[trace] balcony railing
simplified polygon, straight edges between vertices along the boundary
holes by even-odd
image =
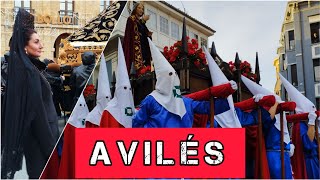
[[[60,22],[63,22],[67,20],[67,21],[71,23],[68,24],[73,25],[78,25],[78,22],[79,16],[78,12],[75,12],[71,10],[62,10],[58,11],[60,18]],[[68,16],[70,19],[65,18]]]

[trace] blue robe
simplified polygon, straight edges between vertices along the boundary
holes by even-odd
[[[267,128],[263,127],[264,134],[266,146],[268,163],[269,164],[270,178],[275,179],[273,178],[280,179],[281,177],[281,143],[280,145],[281,140],[280,131],[274,126],[269,127],[271,128]],[[283,142],[284,144],[284,151],[285,149],[284,155],[285,175],[286,180],[287,179],[293,179],[292,174],[290,158],[289,152],[290,150],[290,143],[287,144]]]
[[[317,143],[315,139],[311,142],[307,134],[308,128],[307,124],[304,122],[300,122],[300,134],[303,146],[303,150],[304,154],[306,169],[308,178],[311,179],[319,179],[319,170],[320,172],[319,165],[318,154],[317,150],[318,148]]]
[[[167,110],[160,104],[155,100],[153,96],[149,95],[141,102],[140,109],[134,116],[132,122],[132,127],[158,128],[192,128],[194,117],[193,119],[194,114],[210,114],[210,103],[207,101],[195,101],[189,98],[182,97],[186,108],[186,114],[181,118],[177,115],[172,113]],[[219,114],[224,112],[230,109],[230,108],[226,99],[215,99],[215,114]]]
[[[261,118],[263,125],[263,129],[266,146],[268,163],[269,165],[270,177],[280,179],[281,177],[281,157],[280,148],[281,150],[280,143],[280,131],[274,126],[275,122],[275,119],[271,120],[270,113],[263,108],[261,108]],[[238,108],[235,108],[238,117],[242,127],[258,124],[258,111],[254,110],[250,112],[245,112]],[[290,144],[283,143],[285,144],[285,158],[284,156],[285,164],[285,176],[287,179],[291,178],[292,180],[292,175],[290,159],[289,152],[290,148]],[[220,127],[216,120],[214,123],[214,127]],[[252,170],[247,169],[247,173],[253,174]],[[210,123],[206,125],[209,127]]]

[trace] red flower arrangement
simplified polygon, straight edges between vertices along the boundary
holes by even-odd
[[[83,92],[83,94],[85,98],[91,95],[97,94],[96,93],[96,92],[95,88],[93,84],[89,84],[91,85],[87,85]]]
[[[189,39],[191,39],[187,36],[188,55],[187,56],[188,60],[192,62],[196,67],[200,69],[201,68],[207,65],[207,62],[204,54],[201,48],[199,48],[198,43],[196,39],[192,39],[190,43]],[[174,45],[170,47],[170,50],[166,45],[164,48],[163,53],[165,57],[171,64],[174,63],[181,61],[181,57],[180,57],[182,49],[182,43],[181,41],[177,41]]]
[[[240,71],[242,75],[254,81],[256,80],[257,76],[252,71],[251,64],[249,62],[245,61],[240,61]],[[228,63],[229,65],[230,70],[234,73],[236,72],[236,68],[234,63],[235,62],[231,61]]]
[[[148,72],[151,72],[151,66],[150,65],[142,67],[138,70],[137,75],[140,76]]]

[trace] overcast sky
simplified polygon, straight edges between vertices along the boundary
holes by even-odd
[[[215,30],[216,32],[213,36],[209,37],[209,48],[214,40],[218,55],[225,61],[229,62],[230,60],[234,61],[236,52],[238,52],[240,59],[250,62],[254,72],[255,60],[255,53],[258,52],[259,56],[260,69],[261,73],[261,84],[266,88],[273,92],[276,79],[276,73],[273,65],[273,61],[277,56],[276,52],[279,45],[279,40],[281,31],[281,27],[284,17],[287,1],[266,1],[262,2],[256,1],[184,1],[170,1],[169,3],[182,10],[183,10],[183,6],[188,14]]]

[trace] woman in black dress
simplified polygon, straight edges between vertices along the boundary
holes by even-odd
[[[42,53],[43,46],[38,34],[34,29],[34,16],[21,8],[16,16],[10,49],[10,59],[8,62],[8,76],[3,113],[2,118],[5,124],[4,132],[2,134],[4,140],[3,144],[4,146],[1,163],[1,178],[13,178],[16,171],[19,171],[22,167],[23,154],[25,156],[28,176],[33,179],[39,178],[42,171],[54,147],[59,135],[57,119],[58,119],[53,102],[51,88],[45,77],[45,73],[46,65],[38,59]]]

